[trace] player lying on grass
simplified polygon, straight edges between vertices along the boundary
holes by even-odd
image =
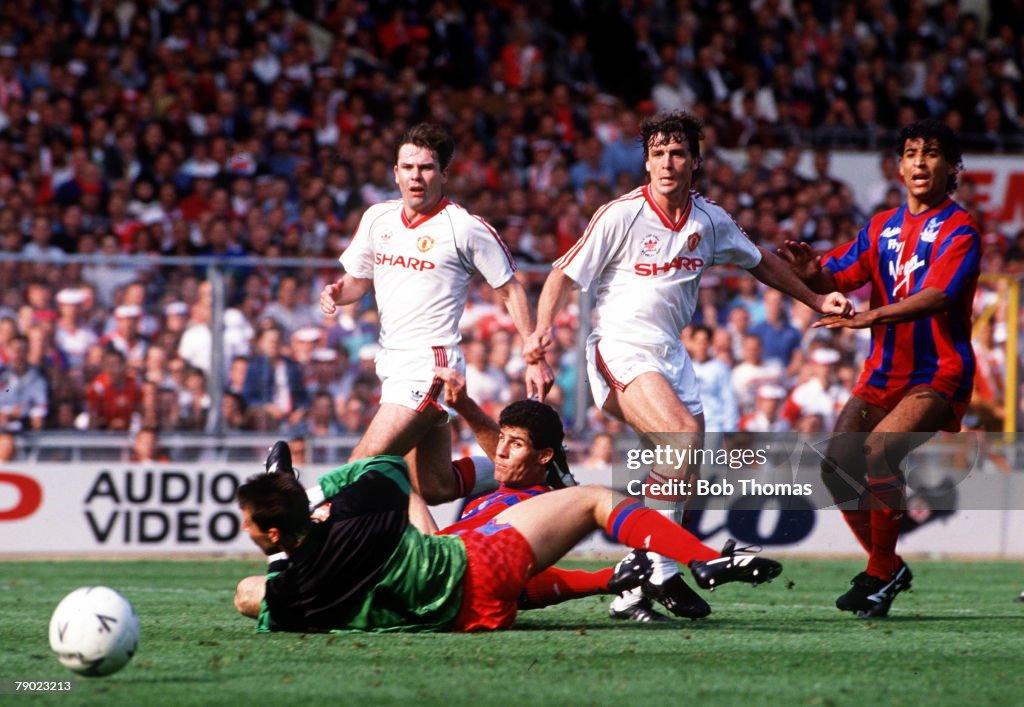
[[[474,500],[464,508],[458,521],[440,532],[450,534],[457,530],[481,527],[504,509],[540,494],[575,484],[562,445],[565,433],[559,416],[550,406],[530,400],[520,401],[505,407],[497,423],[487,415],[467,393],[464,378],[455,369],[435,368],[435,375],[444,382],[444,402],[461,416],[471,429],[480,447],[494,464],[494,479],[501,483],[497,490]],[[712,609],[702,597],[683,583],[684,592],[667,593],[650,582],[653,564],[645,551],[635,550],[614,568],[608,567],[594,572],[551,567],[531,577],[519,602],[519,609],[538,608],[594,594],[615,594],[636,587],[662,602],[677,616],[693,619],[706,617]],[[427,511],[426,518],[412,521],[424,532],[437,532]],[[539,452],[523,456],[510,453],[519,444],[528,445]],[[669,620],[655,611],[637,615],[641,621]],[[527,432],[527,438],[520,438],[514,431],[506,435],[507,443],[502,445],[502,430],[514,430]]]
[[[234,604],[241,614],[256,618],[259,631],[403,630],[466,631],[506,628],[512,624],[526,583],[566,554],[588,533],[602,528],[626,546],[660,552],[689,565],[699,586],[708,590],[735,580],[757,585],[778,576],[782,568],[778,562],[749,554],[737,554],[731,541],[721,555],[697,540],[692,534],[634,500],[600,486],[578,486],[544,493],[506,508],[478,528],[453,528],[449,534],[425,535],[408,520],[410,483],[406,463],[398,456],[377,456],[356,461],[330,472],[318,481],[330,505],[321,522],[310,519],[308,498],[291,467],[285,442],[273,446],[267,466],[278,470],[253,476],[237,491],[245,531],[265,554],[287,553],[287,558],[271,562],[266,576],[245,577],[238,585]],[[500,431],[498,459],[516,460],[549,457],[552,449],[535,449],[527,429],[507,426]]]

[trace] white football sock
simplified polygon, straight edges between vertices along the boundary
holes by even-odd
[[[318,484],[305,490],[309,501],[309,506],[311,510],[320,505],[325,499],[324,493],[320,485]]]
[[[470,494],[474,495],[495,490],[498,488],[498,482],[494,479],[495,467],[494,463],[488,456],[474,456],[470,457],[474,467],[475,475],[475,480],[472,488]]]
[[[653,564],[652,573],[648,581],[654,584],[658,585],[662,584],[679,572],[678,563],[672,558],[653,552],[647,552]]]

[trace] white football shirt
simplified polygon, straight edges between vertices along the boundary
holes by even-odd
[[[369,207],[364,214],[351,243],[339,259],[347,272],[358,278],[372,279],[381,323],[380,344],[389,349],[417,349],[436,346],[447,347],[456,345],[461,339],[458,324],[464,309],[470,281],[475,272],[480,272],[490,287],[497,288],[510,281],[516,269],[511,254],[494,229],[484,221],[453,202],[443,198],[435,209],[411,222],[405,216],[401,199],[384,202]]]
[[[700,277],[709,266],[732,263],[746,269],[755,268],[761,261],[760,251],[722,208],[695,192],[690,193],[689,206],[678,222],[672,223],[664,210],[656,206],[645,185],[603,206],[595,213],[583,235],[571,249],[553,264],[587,291],[596,285],[597,297],[594,336],[623,342],[659,346],[678,347],[680,333],[689,323],[696,308]]]

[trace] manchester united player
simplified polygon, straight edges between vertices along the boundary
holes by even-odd
[[[779,257],[753,244],[725,211],[690,189],[700,166],[701,122],[683,111],[647,119],[640,128],[649,183],[599,208],[579,241],[556,262],[546,282],[538,305],[538,325],[524,352],[532,357],[549,345],[552,324],[573,286],[597,290],[596,324],[587,344],[588,373],[595,402],[607,413],[626,421],[651,445],[654,434],[675,433],[661,443],[702,447],[704,427],[703,413],[693,366],[679,339],[695,310],[701,274],[712,265],[732,263],[748,270],[761,281],[800,300],[817,311],[844,316],[853,311],[848,300],[838,292],[822,295],[811,292]],[[685,585],[673,561],[665,559],[657,563],[652,581],[663,590],[662,603],[675,612],[675,596],[685,597],[684,605],[690,605],[693,592]],[[700,470],[695,466],[652,470],[652,480],[659,483],[672,476],[692,483]],[[629,617],[630,603],[625,599],[612,605],[613,612]]]
[[[531,333],[534,323],[523,286],[513,277],[516,269],[509,251],[492,227],[445,197],[444,188],[454,148],[453,139],[442,127],[420,123],[403,136],[393,173],[403,198],[370,206],[363,216],[349,248],[339,257],[346,274],[323,289],[319,302],[323,313],[333,314],[338,306],[357,301],[373,287],[381,323],[381,351],[375,363],[382,383],[381,407],[353,452],[351,460],[382,454],[407,456],[414,489],[431,505],[470,494],[475,480],[466,476],[470,465],[452,466],[448,410],[440,396],[443,384],[432,372],[436,365],[464,371],[458,323],[464,309],[470,278],[478,271],[502,299],[523,339]],[[526,375],[528,394],[543,395],[554,378],[540,354],[528,360]]]
[[[980,268],[981,240],[968,212],[951,199],[962,163],[959,141],[950,128],[936,120],[922,120],[906,126],[898,136],[899,171],[908,192],[905,205],[875,215],[852,241],[818,258],[807,245],[786,241],[780,253],[812,289],[849,291],[871,283],[871,309],[849,318],[825,317],[814,326],[860,328],[871,327],[871,351],[857,385],[838,418],[823,467],[823,477],[838,504],[863,496],[861,506],[842,510],[847,523],[868,554],[867,569],[852,580],[852,588],[836,600],[837,608],[866,617],[886,616],[895,595],[911,586],[912,572],[896,553],[900,522],[905,509],[905,482],[898,466],[907,453],[940,430],[958,431],[972,391],[975,361],[971,345],[971,309]]]

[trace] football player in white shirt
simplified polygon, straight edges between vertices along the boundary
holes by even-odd
[[[523,339],[533,332],[534,322],[523,285],[514,277],[516,267],[505,244],[487,223],[445,198],[444,189],[455,142],[443,127],[422,123],[409,130],[399,146],[394,174],[402,199],[375,204],[365,211],[349,248],[339,257],[347,272],[322,290],[319,303],[324,314],[333,314],[338,306],[356,302],[373,287],[380,317],[382,350],[375,361],[383,389],[380,408],[353,452],[351,460],[382,454],[407,455],[414,489],[429,504],[441,503],[472,493],[478,471],[464,460],[451,464],[450,410],[444,404],[443,381],[434,374],[434,367],[454,368],[462,375],[466,370],[460,350],[458,323],[464,309],[470,278],[478,271],[500,296]],[[528,395],[543,396],[554,379],[540,352],[530,360],[526,372]]]
[[[701,274],[712,265],[732,263],[750,271],[757,279],[792,296],[819,312],[851,315],[853,305],[838,291],[821,296],[808,289],[776,254],[754,245],[726,212],[691,189],[695,173],[700,169],[701,122],[684,111],[660,115],[644,121],[640,131],[649,183],[599,208],[579,241],[555,263],[539,299],[537,328],[523,349],[529,361],[550,345],[552,324],[573,287],[596,291],[595,326],[587,344],[588,374],[595,402],[603,411],[629,423],[649,447],[659,443],[698,449],[703,446],[704,418],[694,368],[680,341],[680,333],[694,315]],[[657,599],[678,616],[699,618],[711,610],[683,581],[674,562],[655,557],[656,572],[643,593]],[[646,621],[656,617],[644,597],[621,597],[612,604],[612,615]],[[691,484],[700,476],[698,463],[675,467],[670,465],[652,468],[648,479],[659,484],[678,478]],[[674,506],[680,497],[661,497],[654,505]]]

